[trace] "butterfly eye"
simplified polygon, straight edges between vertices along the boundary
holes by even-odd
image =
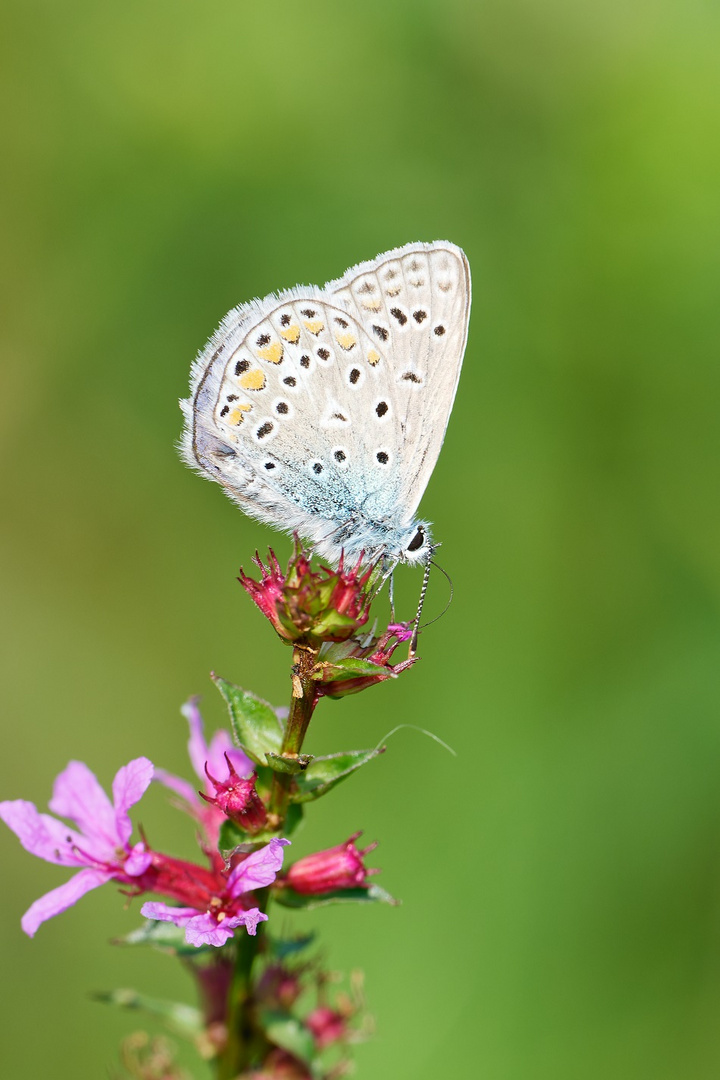
[[[419,527],[415,535],[406,549],[412,552],[419,550],[423,545],[425,540],[425,536],[423,528]]]

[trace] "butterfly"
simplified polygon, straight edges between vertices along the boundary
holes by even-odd
[[[462,250],[447,241],[411,243],[353,267],[321,288],[298,286],[231,309],[192,367],[190,398],[180,403],[186,420],[180,450],[187,464],[221,485],[246,514],[308,541],[319,556],[337,567],[342,555],[380,563],[386,576],[398,562],[428,564],[434,550],[429,523],[415,515],[440,451],[456,393],[466,343],[471,296],[470,268]]]

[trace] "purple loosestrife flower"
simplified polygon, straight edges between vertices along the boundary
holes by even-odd
[[[360,851],[355,842],[362,833],[357,832],[341,845],[312,854],[291,865],[282,880],[282,884],[290,886],[297,894],[313,895],[367,886],[367,877],[380,871],[365,868],[363,858],[378,846],[376,841]]]
[[[41,923],[71,906],[87,892],[113,879],[127,885],[133,885],[150,868],[153,858],[143,842],[130,846],[132,826],[128,813],[129,808],[139,801],[152,780],[153,765],[146,757],[139,757],[120,769],[112,782],[112,803],[86,764],[73,760],[56,779],[49,807],[52,812],[73,822],[77,831],[51,816],[39,812],[33,803],[24,800],[0,801],[0,817],[16,834],[25,850],[51,863],[82,868],[70,881],[48,893],[31,905],[21,920],[22,929],[30,936],[34,935]]]
[[[199,821],[205,832],[209,851],[217,852],[220,827],[226,819],[225,813],[210,801],[214,798],[215,786],[209,779],[209,773],[219,778],[220,783],[230,778],[232,768],[239,777],[249,777],[254,769],[253,762],[237,747],[233,745],[230,734],[222,729],[215,732],[208,743],[205,738],[203,721],[196,698],[191,698],[180,710],[189,723],[190,735],[188,743],[188,752],[193,769],[203,785],[203,792],[198,793],[196,787],[187,781],[160,768],[156,768],[154,778],[181,798],[184,809]],[[209,796],[209,802],[203,802],[199,795]]]
[[[248,894],[273,883],[282,866],[283,856],[283,847],[289,844],[290,840],[274,838],[266,845],[248,856],[234,866],[217,895],[212,896],[202,909],[194,907],[177,907],[157,902],[148,902],[143,905],[141,912],[147,918],[170,922],[185,929],[187,942],[197,947],[204,945],[223,946],[238,926],[244,925],[250,935],[257,933],[257,924],[268,917],[256,906],[248,907]]]
[[[371,566],[361,574],[362,557],[352,569],[345,569],[342,556],[337,571],[322,566],[317,572],[311,568],[310,560],[296,537],[294,551],[284,575],[272,548],[265,566],[257,553],[254,561],[261,572],[261,581],[252,580],[241,569],[239,581],[282,639],[290,643],[298,641],[314,647],[323,642],[345,642],[367,622],[372,594],[370,583],[375,567]]]
[[[244,779],[239,776],[233,766],[227,752],[225,756],[229,778],[222,781],[215,779],[210,773],[206,764],[205,771],[208,779],[215,788],[215,795],[211,796],[200,792],[200,797],[207,803],[216,807],[230,820],[248,832],[257,832],[267,824],[268,818],[266,807],[256,790],[256,779],[254,775],[249,779]]]

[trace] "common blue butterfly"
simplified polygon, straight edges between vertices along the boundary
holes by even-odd
[[[343,549],[350,559],[380,560],[386,574],[398,563],[428,563],[434,550],[428,523],[415,515],[440,451],[456,392],[467,336],[471,291],[469,265],[462,250],[447,241],[412,243],[355,266],[323,288],[300,286],[245,303],[229,312],[192,367],[190,399],[180,402],[186,419],[181,448],[186,463],[220,484],[248,515],[307,540],[320,556],[336,566]]]

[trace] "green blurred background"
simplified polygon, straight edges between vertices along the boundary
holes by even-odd
[[[383,1080],[478,1076],[486,1080],[716,1079],[720,1070],[720,552],[717,328],[720,272],[718,6],[695,0],[592,4],[555,0],[272,3],[6,0],[2,14],[2,427],[3,741],[0,794],[47,803],[53,779],[71,756],[86,760],[106,784],[120,765],[139,753],[188,776],[181,701],[201,691],[210,728],[224,720],[208,675],[211,668],[280,704],[287,700],[287,656],[233,580],[256,547],[290,544],[242,516],[219,491],[187,471],[174,452],[190,361],[228,307],[298,281],[325,282],[352,264],[408,240],[450,238],[468,252],[476,291],[465,370],[444,450],[424,501],[457,591],[452,611],[423,637],[422,660],[410,677],[319,711],[307,748],[319,752],[374,745],[397,722],[425,725],[458,749],[457,760],[413,731],[395,735],[385,756],[317,806],[294,853],[340,842],[358,827],[380,842],[381,883],[405,902],[399,909],[335,909],[296,917],[295,926],[319,929],[333,968],[363,967],[378,1036],[358,1050],[359,1077]],[[18,919],[32,900],[68,875],[24,854],[6,829],[2,850],[2,1075],[15,1079],[108,1077],[120,1038],[142,1021],[88,1001],[88,990],[130,985],[159,996],[179,990],[172,960],[111,947],[107,941],[139,920],[108,887],[25,939]],[[153,790],[140,815],[156,845],[190,855],[191,827]],[[420,577],[405,570],[400,589],[410,615]],[[440,610],[447,590],[439,578],[428,606]]]

